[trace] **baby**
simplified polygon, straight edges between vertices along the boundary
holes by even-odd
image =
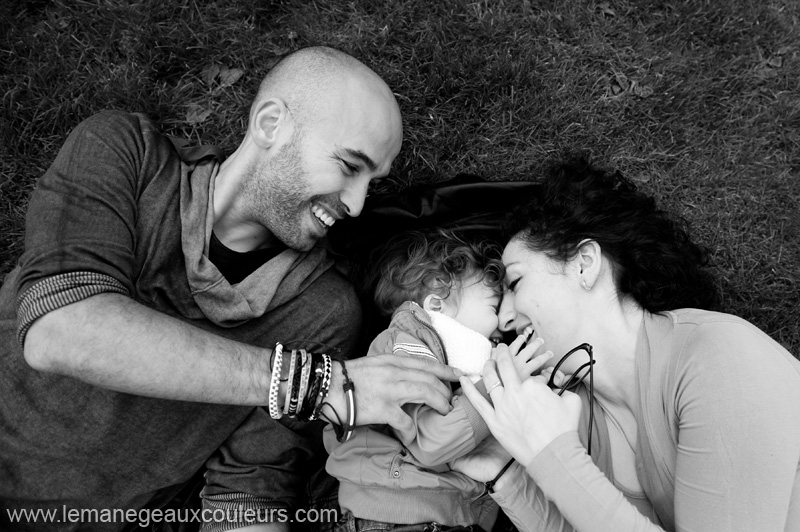
[[[349,440],[340,443],[330,426],[326,428],[324,440],[329,456],[326,470],[340,481],[339,503],[344,513],[338,526],[341,531],[386,530],[411,524],[453,526],[473,526],[472,530],[490,530],[497,516],[497,506],[485,492],[485,485],[449,468],[449,463],[471,451],[489,435],[488,427],[473,406],[458,390],[451,399],[452,410],[444,416],[424,404],[407,404],[404,409],[414,423],[409,430],[398,431],[386,426],[357,427]],[[502,296],[503,269],[498,245],[485,240],[471,241],[451,230],[406,233],[393,240],[382,257],[379,280],[375,292],[375,304],[384,313],[392,316],[390,326],[371,343],[368,356],[390,353],[431,358],[464,371],[474,381],[479,381],[482,368],[491,355],[493,344],[502,339],[499,329],[498,312]],[[531,357],[542,344],[538,340],[518,356],[517,370],[531,375],[550,355]],[[485,395],[485,388],[480,381],[477,386]]]

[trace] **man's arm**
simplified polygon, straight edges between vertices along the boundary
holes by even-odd
[[[266,405],[269,390],[271,350],[255,347],[220,337],[148,308],[120,294],[99,294],[50,312],[37,319],[28,331],[24,346],[26,360],[35,369],[67,375],[97,386],[128,393],[168,399],[248,405]],[[389,355],[347,361],[348,372],[355,385],[357,424],[385,423],[404,430],[412,422],[402,410],[402,405],[411,402],[427,404],[442,414],[450,411],[449,390],[440,380],[457,380],[457,371],[432,361]],[[334,364],[328,401],[343,417],[346,410],[341,364]]]
[[[223,338],[151,309],[119,294],[104,293],[96,295],[45,314],[34,322],[26,336],[24,350],[26,360],[34,369],[71,376],[87,383],[121,392],[167,399],[242,405],[266,405],[270,378],[269,362],[272,351]]]

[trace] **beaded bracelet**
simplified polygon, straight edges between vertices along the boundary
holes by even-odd
[[[274,358],[270,383],[268,400],[268,404],[270,415],[273,419],[280,419],[282,416],[278,403],[278,399],[280,382],[280,377],[282,370],[282,344],[276,343],[274,353]]]

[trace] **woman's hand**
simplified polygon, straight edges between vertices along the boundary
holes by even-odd
[[[529,326],[525,331],[521,334],[509,345],[500,344],[492,350],[492,359],[497,360],[498,350],[505,350],[510,352],[516,371],[521,381],[541,370],[545,363],[553,357],[552,351],[547,351],[538,355],[537,354],[544,344],[544,339],[537,337],[533,339],[533,328]],[[521,347],[528,341],[524,348]]]
[[[561,397],[548,388],[544,377],[531,377],[524,380],[520,379],[515,368],[511,350],[498,348],[496,360],[487,361],[483,373],[483,379],[492,400],[494,407],[479,393],[469,379],[461,378],[461,384],[465,394],[485,420],[492,433],[502,446],[522,465],[527,465],[539,452],[560,435],[577,429],[580,417],[581,403],[578,395],[565,391]]]
[[[510,460],[511,456],[499,443],[493,436],[489,436],[482,441],[473,451],[453,461],[450,465],[452,470],[460,472],[477,481],[484,482],[494,479],[503,466]]]

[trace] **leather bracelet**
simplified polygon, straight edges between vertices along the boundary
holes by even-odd
[[[508,461],[496,476],[491,481],[485,482],[485,486],[486,492],[490,493],[494,493],[493,488],[494,486],[501,477],[509,468],[515,460],[513,458]]]

